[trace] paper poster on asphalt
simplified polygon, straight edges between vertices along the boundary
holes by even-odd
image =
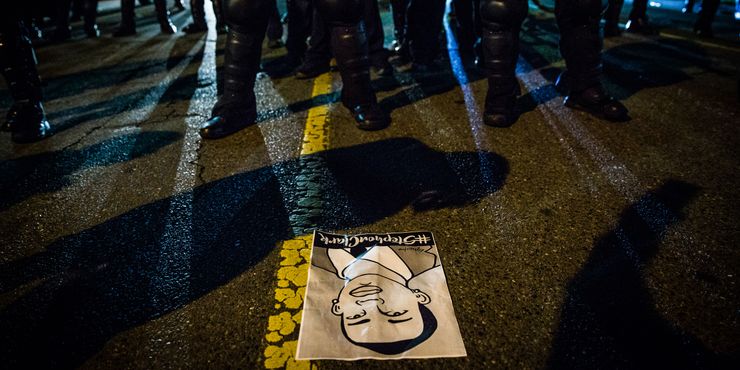
[[[458,357],[467,356],[455,315],[445,276],[433,235],[429,232],[415,232],[341,235],[315,231],[296,358],[300,360],[323,359],[337,359],[342,360]]]

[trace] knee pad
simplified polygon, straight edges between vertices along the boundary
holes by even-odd
[[[360,22],[363,16],[363,0],[316,0],[314,4],[321,15],[325,20],[331,24],[346,25],[352,25]]]
[[[480,16],[484,28],[495,30],[515,28],[519,27],[526,17],[528,10],[528,0],[482,0],[480,4]]]
[[[266,27],[270,9],[268,0],[224,0],[223,10],[226,23],[230,26],[241,32],[246,32],[260,30]]]

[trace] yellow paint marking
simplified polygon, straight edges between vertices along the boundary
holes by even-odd
[[[282,368],[289,369],[317,369],[316,365],[311,366],[309,361],[294,361],[298,341],[283,341],[285,337],[297,332],[297,328],[301,321],[302,313],[301,309],[305,293],[312,235],[308,235],[284,242],[280,245],[282,259],[277,275],[278,279],[275,290],[276,310],[282,310],[268,318],[268,332],[265,337],[266,341],[271,344],[264,351],[265,360],[264,367],[270,369]],[[288,261],[294,265],[285,266]],[[297,252],[295,253],[282,253],[283,252]]]
[[[295,354],[297,347],[297,341],[287,341],[280,346],[270,345],[265,349],[264,354],[267,359],[265,362],[265,368],[270,369],[284,368],[288,370],[316,370],[319,368],[314,364],[313,365],[308,361],[295,361],[291,354]]]
[[[301,150],[301,155],[308,155],[323,151],[328,149],[328,125],[327,125],[329,109],[329,105],[325,104],[320,106],[314,107],[309,110],[304,133],[303,144]],[[332,93],[332,77],[330,73],[325,73],[315,79],[312,93],[312,97],[316,97]]]
[[[276,274],[277,280],[274,291],[275,303],[275,314],[270,316],[268,320],[268,332],[265,337],[268,345],[264,352],[264,366],[268,369],[284,368],[290,370],[317,370],[318,366],[307,361],[294,361],[297,347],[297,340],[285,341],[286,337],[296,334],[302,318],[302,308],[306,287],[312,240],[312,235],[305,235],[283,242],[279,245],[281,260],[279,269]],[[313,154],[327,150],[329,146],[329,135],[328,123],[329,106],[326,104],[309,109],[301,150],[301,156]],[[332,74],[326,73],[315,79],[312,91],[313,98],[332,93]]]

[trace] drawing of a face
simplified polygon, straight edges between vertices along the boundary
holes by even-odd
[[[425,293],[417,289],[413,290],[398,282],[378,274],[365,274],[348,281],[339,294],[338,299],[333,300],[332,313],[341,317],[342,332],[353,343],[385,354],[401,353],[420,343],[431,335],[436,327],[436,321],[431,313],[424,305],[430,302],[430,297]]]

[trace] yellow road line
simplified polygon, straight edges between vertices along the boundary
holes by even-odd
[[[312,235],[305,235],[280,243],[279,248],[282,259],[277,275],[277,281],[274,291],[275,303],[274,314],[269,317],[265,339],[268,344],[263,353],[265,357],[264,364],[265,368],[272,369],[283,368],[292,370],[317,369],[317,365],[306,361],[298,361],[294,360],[297,347],[297,335],[302,315],[303,300],[305,293],[312,240]],[[329,111],[329,104],[324,104],[310,109],[308,113],[300,155],[305,156],[327,150],[329,145],[329,129],[327,124]],[[315,79],[312,91],[312,99],[332,92],[332,74],[326,73]]]
[[[328,149],[328,142],[329,134],[328,130],[329,126],[327,125],[329,108],[328,104],[324,104],[310,109],[304,131],[304,137],[301,152],[301,156],[317,153]],[[329,73],[325,73],[316,78],[314,82],[312,94],[313,98],[331,93],[332,89],[332,75]]]
[[[686,40],[690,41],[697,44],[708,47],[720,49],[727,51],[735,52],[739,51],[737,47],[726,46],[721,44],[700,40],[694,37],[689,37],[678,34],[668,33],[670,32],[661,31],[660,36],[673,39]]]

